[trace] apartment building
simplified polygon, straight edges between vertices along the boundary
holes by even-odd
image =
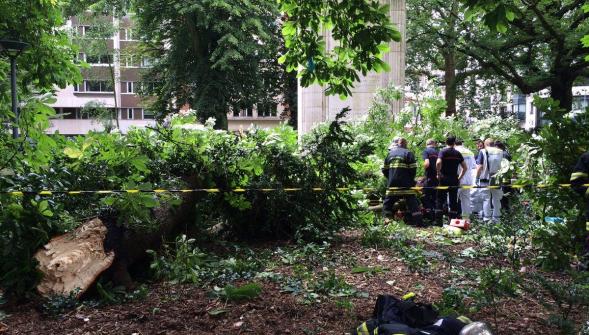
[[[511,110],[517,117],[520,122],[521,127],[528,131],[534,130],[545,124],[546,122],[542,117],[542,113],[535,107],[533,95],[513,94],[512,99]],[[573,107],[570,116],[573,117],[578,114],[584,112],[589,106],[589,77],[583,80],[579,80],[576,86],[573,87]],[[542,97],[547,97],[549,92],[543,91],[538,93]]]
[[[139,93],[147,85],[152,84],[142,80],[142,72],[151,65],[152,59],[141,55],[138,37],[134,28],[132,16],[126,16],[122,18],[108,17],[72,17],[67,21],[66,28],[72,32],[72,37],[80,48],[77,61],[89,65],[82,69],[83,82],[79,85],[69,86],[56,92],[56,101],[53,105],[59,116],[53,120],[48,132],[52,133],[56,131],[65,135],[85,134],[91,131],[102,131],[107,124],[93,116],[98,109],[112,116],[110,124],[119,126],[122,132],[126,132],[132,127],[143,127],[155,124],[155,111],[150,110],[149,98],[142,97]],[[247,129],[253,124],[263,128],[275,127],[281,123],[281,105],[273,105],[228,113],[229,130]]]

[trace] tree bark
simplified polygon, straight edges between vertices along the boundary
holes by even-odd
[[[557,80],[553,81],[550,87],[550,97],[555,100],[559,101],[560,107],[568,111],[572,111],[573,99],[573,93],[572,91],[574,80],[566,76],[558,76]]]
[[[444,54],[444,67],[445,99],[447,103],[446,112],[446,116],[451,116],[456,114],[457,87],[456,76],[456,63],[455,54],[453,50],[448,50]]]

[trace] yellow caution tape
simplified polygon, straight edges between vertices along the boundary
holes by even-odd
[[[182,189],[178,190],[166,189],[142,190],[135,189],[123,190],[100,190],[92,191],[80,190],[62,191],[52,190],[30,191],[0,191],[0,194],[7,194],[15,196],[22,196],[25,194],[33,194],[51,196],[49,195],[62,194],[74,195],[85,194],[102,194],[125,193],[131,194],[143,192],[152,193],[165,193],[170,192],[191,193],[195,192],[218,193],[225,192],[244,193],[249,191],[268,192],[282,191],[287,192],[296,192],[303,191],[305,188],[297,188],[291,187],[289,188],[263,188],[259,189],[247,188],[236,188],[231,190],[225,191],[218,188],[198,189]],[[387,192],[400,191],[421,191],[425,189],[445,190],[454,189],[499,189],[503,187],[509,187],[514,189],[533,188],[541,189],[556,188],[563,188],[567,189],[572,188],[572,184],[507,184],[503,185],[479,186],[466,185],[458,186],[445,186],[425,187],[421,186],[409,187],[388,187]],[[339,187],[334,189],[339,192],[378,192],[378,189],[369,187],[365,188]],[[320,192],[328,190],[319,186],[309,189],[315,192]],[[580,187],[589,187],[589,184],[585,184]]]

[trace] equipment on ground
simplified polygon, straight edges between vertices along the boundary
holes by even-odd
[[[469,230],[470,226],[470,221],[467,219],[452,219],[450,222],[450,226],[462,229],[466,231],[467,230]]]

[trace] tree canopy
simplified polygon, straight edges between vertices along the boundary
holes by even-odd
[[[558,2],[545,0],[531,1],[503,1],[470,0],[466,2],[469,7],[467,19],[478,20],[477,13],[482,13],[481,19],[490,29],[485,34],[472,34],[459,45],[459,50],[474,59],[482,69],[490,70],[516,86],[522,93],[529,94],[548,88],[552,98],[560,102],[560,106],[568,111],[572,108],[572,87],[575,80],[580,77],[589,75],[588,69],[589,63],[585,58],[587,51],[580,41],[589,31],[588,15],[584,9],[584,1],[567,0]]]
[[[277,62],[280,42],[277,4],[272,0],[208,0],[196,2],[148,0],[136,2],[136,12],[147,53],[155,57],[155,64],[145,76],[156,84],[154,92],[159,96],[155,105],[158,111],[173,111],[187,105],[196,110],[202,122],[211,117],[216,118],[218,128],[227,128],[227,112],[250,108],[255,104],[272,103],[280,93],[280,76],[281,68]]]

